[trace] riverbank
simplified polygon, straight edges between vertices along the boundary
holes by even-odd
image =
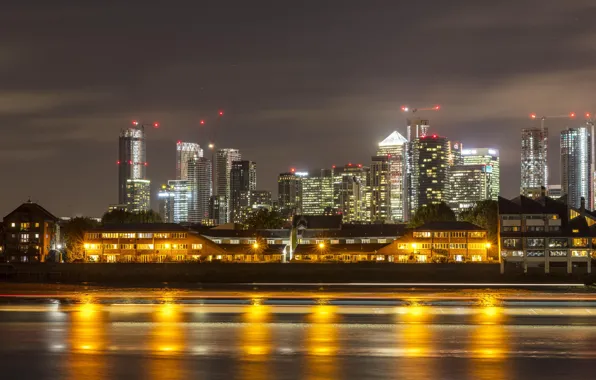
[[[505,274],[500,274],[499,264],[377,264],[373,263],[353,264],[246,264],[194,264],[165,263],[161,264],[107,264],[97,263],[43,264],[11,264],[9,271],[6,266],[0,276],[3,281],[18,283],[56,283],[71,284],[92,283],[97,285],[118,286],[160,286],[164,283],[192,286],[199,284],[276,283],[376,283],[485,283],[521,284],[538,283],[569,283],[594,284],[596,276],[585,274],[585,268],[574,268],[574,274],[567,274],[564,268],[552,268],[550,274],[546,275],[541,268],[531,268],[524,274],[522,270],[513,265],[507,266]]]

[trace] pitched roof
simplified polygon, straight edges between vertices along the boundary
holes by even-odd
[[[389,146],[402,145],[406,143],[407,139],[398,132],[394,131],[386,138],[381,142],[380,141],[379,146]]]
[[[58,218],[51,213],[43,207],[36,203],[28,201],[22,204],[15,209],[4,217],[5,219],[9,217],[15,213],[32,213],[37,212],[43,214],[46,218],[54,221],[58,221]]]
[[[129,223],[127,224],[108,224],[95,228],[89,231],[98,232],[188,232],[188,229],[178,224],[170,223]]]
[[[462,221],[438,221],[436,222],[430,222],[423,225],[414,229],[416,231],[478,231],[485,231],[485,229],[474,224],[468,222]]]

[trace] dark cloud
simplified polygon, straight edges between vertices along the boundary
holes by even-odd
[[[519,188],[519,129],[532,124],[526,116],[531,112],[546,115],[593,109],[592,83],[596,80],[595,3],[584,0],[548,2],[533,0],[491,2],[468,0],[440,1],[232,1],[120,2],[86,1],[8,1],[0,15],[0,113],[2,128],[0,163],[11,186],[5,187],[0,207],[5,212],[30,195],[59,215],[78,213],[98,215],[116,199],[117,134],[131,119],[160,120],[163,128],[148,131],[149,176],[156,186],[174,175],[174,143],[178,140],[196,140],[204,145],[215,133],[218,145],[241,149],[244,157],[258,162],[258,187],[276,191],[276,174],[290,167],[306,169],[350,162],[368,162],[378,142],[396,128],[403,131],[404,117],[398,112],[401,104],[417,106],[443,104],[442,112],[430,115],[433,130],[470,146],[492,146],[502,150],[502,194],[514,196]],[[558,182],[558,133],[569,123],[564,120],[550,121],[552,182]],[[225,119],[214,132],[213,117],[219,108],[227,110]],[[208,127],[199,127],[200,118],[208,119]]]

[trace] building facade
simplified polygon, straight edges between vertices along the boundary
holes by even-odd
[[[596,245],[596,216],[583,207],[575,208],[557,200],[544,196],[534,199],[522,196],[509,200],[499,197],[500,254],[501,258],[501,271],[504,272],[506,263],[521,264],[526,272],[532,267],[543,269],[545,273],[549,273],[551,268],[562,264],[568,273],[572,273],[574,265],[586,267],[587,272],[591,273],[591,263]]]
[[[405,220],[406,196],[406,180],[407,144],[407,139],[395,131],[380,143],[377,152],[377,156],[386,156],[389,161],[391,220],[395,222],[400,222]]]
[[[278,206],[281,212],[285,215],[302,214],[302,179],[305,173],[298,173],[294,171],[279,174],[278,179]]]
[[[198,235],[179,225],[162,223],[152,224],[132,224],[108,225],[94,229],[85,232],[84,239],[85,260],[89,262],[103,262],[107,263],[126,262],[149,263],[207,261],[212,261],[218,255],[222,253],[221,249],[210,241]]]
[[[189,223],[189,212],[193,194],[193,190],[191,182],[188,180],[168,180],[168,186],[173,195],[172,211],[173,215],[172,223]]]
[[[119,204],[127,204],[128,210],[132,212],[147,211],[150,209],[150,182],[146,177],[146,168],[148,164],[146,160],[145,135],[144,128],[135,122],[134,126],[121,131],[119,139],[119,158],[117,163],[119,172]]]
[[[457,216],[462,212],[472,208],[480,201],[491,199],[492,185],[492,166],[481,164],[479,165],[459,165],[450,167],[449,182],[449,200],[448,204]]]
[[[30,201],[24,203],[3,218],[3,241],[0,252],[8,262],[25,262],[27,263],[47,261],[50,252],[57,249],[60,240],[59,219],[44,208],[38,204]]]
[[[373,156],[370,168],[369,190],[370,194],[370,218],[371,222],[386,222],[391,220],[391,163],[389,157],[385,156]]]
[[[230,213],[232,216],[232,221],[238,223],[242,223],[250,210],[251,206],[250,202],[251,198],[251,192],[255,190],[257,185],[256,162],[244,160],[245,161],[234,161],[232,164],[230,177],[231,193],[231,208]]]
[[[587,127],[580,127],[578,128],[569,128],[561,132],[560,141],[561,165],[561,188],[563,193],[567,195],[567,202],[571,207],[578,208],[581,206],[582,198],[586,201],[589,209],[593,209],[593,185],[592,150],[592,139],[590,131]]]
[[[272,195],[270,191],[264,190],[255,190],[251,191],[250,198],[250,206],[252,209],[263,208],[271,210],[273,206],[272,199]]]
[[[545,126],[544,128],[530,128],[522,130],[521,147],[521,194],[525,196],[536,197],[540,196],[542,188],[548,188],[548,163],[547,159],[548,147],[548,130]]]
[[[220,212],[220,217],[224,217],[225,223],[231,221],[230,209],[231,203],[231,175],[232,163],[235,161],[241,161],[241,154],[238,149],[224,148],[226,149],[218,149],[216,157],[216,170],[217,174],[216,176],[217,182],[216,191],[216,195],[225,197],[225,208],[219,207]],[[225,210],[226,214],[221,213]],[[218,202],[221,203],[221,198]]]
[[[162,184],[162,185],[158,193],[159,213],[161,218],[164,223],[174,223],[174,212],[175,194],[173,185],[166,184]]]
[[[301,180],[302,188],[302,213],[305,215],[322,215],[333,210],[335,205],[334,198],[334,186],[333,169],[321,169],[310,172],[308,176],[304,176]]]
[[[498,149],[488,148],[467,148],[461,150],[462,164],[465,165],[482,165],[491,166],[490,170],[491,174],[490,178],[491,182],[490,189],[490,193],[486,199],[497,200],[500,193],[500,161]]]
[[[194,223],[200,223],[209,218],[209,200],[213,194],[212,183],[212,161],[203,157],[196,157],[188,161],[187,165],[188,179],[191,186],[192,196],[189,208],[189,222]]]
[[[449,143],[447,138],[434,135],[417,138],[412,144],[412,165],[411,188],[412,192],[411,197],[411,213],[414,214],[418,207],[426,205],[435,204],[448,201],[448,183],[449,161],[450,154],[449,147]]]
[[[186,142],[178,141],[176,147],[176,180],[184,180],[189,179],[188,172],[188,167],[189,161],[204,157],[203,156],[203,151],[198,143]]]

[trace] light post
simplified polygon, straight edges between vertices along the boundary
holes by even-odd
[[[324,252],[325,247],[325,243],[323,242],[322,242],[318,244],[318,247],[320,251],[319,257],[320,255],[321,257]]]
[[[491,247],[491,243],[489,242],[488,241],[485,245],[486,251],[486,258],[488,262],[488,252]]]

